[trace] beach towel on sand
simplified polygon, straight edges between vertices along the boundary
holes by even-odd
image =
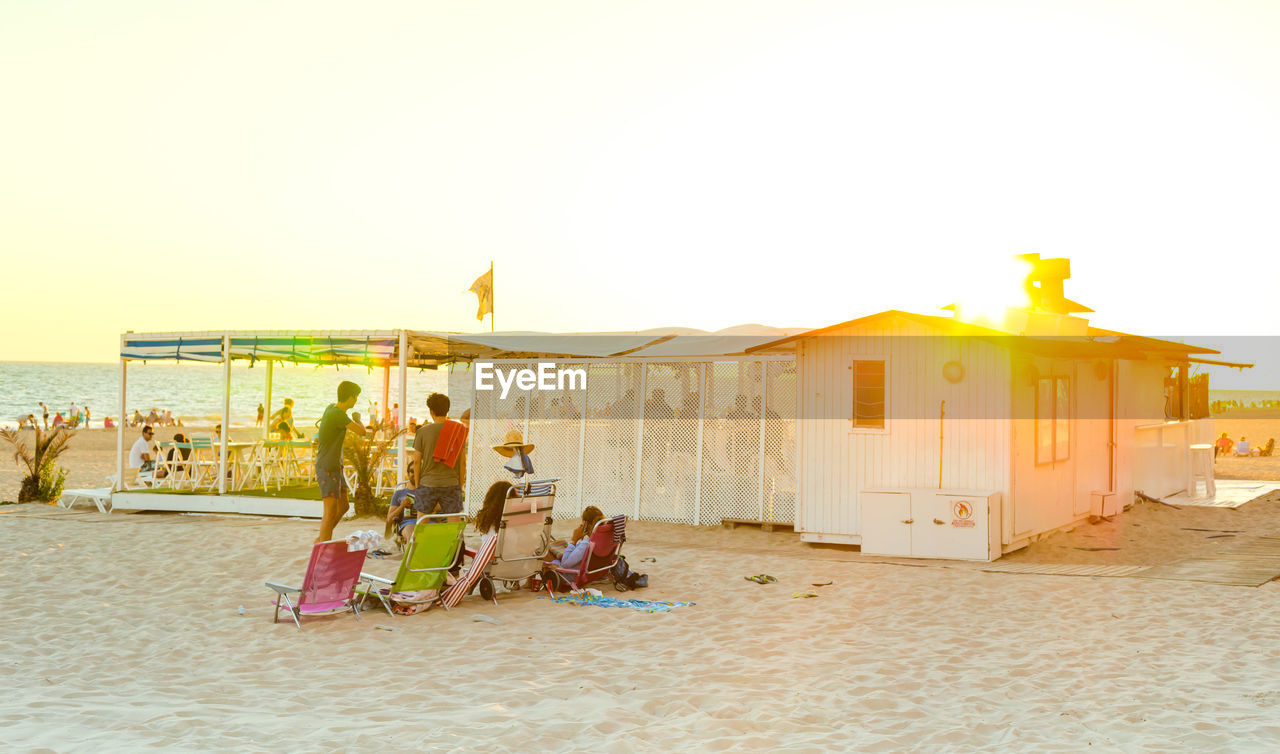
[[[467,427],[460,422],[448,420],[443,423],[432,454],[432,460],[441,463],[450,468],[454,468],[464,446],[468,433]]]
[[[625,600],[602,596],[598,597],[585,593],[540,597],[540,599],[550,599],[555,602],[579,605],[592,605],[602,607],[621,607],[648,613],[668,612],[674,608],[695,605],[695,602],[654,601],[635,599]]]

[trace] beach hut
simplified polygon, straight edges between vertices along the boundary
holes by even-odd
[[[1204,359],[1215,350],[1095,328],[1081,315],[1091,311],[1061,296],[1062,273],[1051,275],[1041,273],[1029,283],[1032,305],[1005,311],[999,322],[973,321],[958,306],[946,317],[889,310],[750,348],[750,353],[793,353],[798,374],[796,527],[804,541],[860,545],[863,552],[883,555],[991,560],[1092,515],[1112,515],[1132,501],[1136,490],[1158,498],[1187,489],[1191,444],[1212,442],[1212,421],[1192,412],[1190,366],[1207,363],[1248,366]]]

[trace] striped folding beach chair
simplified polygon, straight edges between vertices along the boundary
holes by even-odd
[[[440,598],[440,603],[447,609],[453,608],[468,594],[473,590],[482,579],[486,579],[485,573],[492,560],[498,541],[498,532],[490,532],[483,535],[480,547],[474,551],[467,549],[466,554],[471,557],[471,563],[463,575],[451,586],[447,588]]]

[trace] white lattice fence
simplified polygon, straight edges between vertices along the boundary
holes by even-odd
[[[595,505],[607,514],[624,513],[639,519],[712,525],[727,519],[791,522],[795,512],[794,439],[796,384],[793,361],[744,360],[712,362],[682,361],[667,362],[613,361],[558,362],[558,367],[581,367],[587,371],[587,388],[552,392],[522,391],[513,386],[504,400],[498,391],[476,392],[472,412],[472,463],[467,500],[470,512],[478,511],[485,489],[495,480],[508,478],[500,458],[491,449],[509,429],[518,429],[537,446],[532,456],[538,477],[560,477],[555,511],[558,519],[577,518],[584,506]],[[498,362],[503,370],[537,366],[529,363]]]
[[[764,460],[761,513],[758,520],[789,523],[795,520],[797,493],[795,463],[795,437],[798,397],[796,368],[794,362],[775,362],[766,362],[764,417]]]

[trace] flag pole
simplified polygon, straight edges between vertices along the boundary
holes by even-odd
[[[491,333],[495,332],[495,300],[496,298],[494,294],[493,262],[491,259],[490,272],[490,315]]]

